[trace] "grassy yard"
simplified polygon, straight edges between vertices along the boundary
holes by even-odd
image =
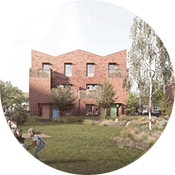
[[[113,126],[110,127],[94,125],[86,125],[75,123],[65,124],[67,123],[52,123],[54,122],[42,123],[37,122],[32,124],[26,124],[23,126],[21,126],[23,133],[27,133],[27,130],[32,127],[33,128],[40,131],[40,132],[51,136],[51,138],[44,138],[45,144],[45,148],[38,153],[42,162],[52,167],[62,171],[77,174],[97,174],[104,173],[116,170],[125,166],[131,163],[143,155],[147,151],[132,148],[121,147],[114,142],[114,138],[119,135],[123,127],[119,127]],[[28,145],[31,144],[32,140],[27,138],[25,143]],[[33,155],[35,149],[28,151]]]

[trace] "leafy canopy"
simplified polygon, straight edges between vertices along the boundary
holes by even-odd
[[[101,85],[100,84],[97,92],[96,101],[99,106],[105,109],[105,108],[109,108],[115,101],[118,98],[115,98],[116,92],[114,89],[113,85],[108,82],[110,81],[104,81]]]
[[[74,95],[69,86],[65,86],[65,88],[63,88],[59,86],[56,86],[58,87],[52,89],[51,92],[51,103],[54,104],[54,108],[59,110],[60,111],[60,115],[62,116],[62,112],[65,111],[67,111],[73,108],[76,105],[74,104],[76,97],[75,99]]]
[[[3,107],[8,106],[12,106],[14,104],[19,105],[25,101],[25,97],[23,95],[22,91],[17,87],[12,86],[11,82],[5,81],[7,82],[3,82],[1,79],[0,83],[0,87],[1,101]]]
[[[150,92],[150,88],[151,88],[150,84],[154,81],[158,82],[153,92],[151,93],[153,94],[164,85],[168,83],[168,82],[172,77],[172,72],[173,70],[169,55],[165,47],[164,46],[162,41],[152,28],[144,21],[140,18],[139,17],[135,17],[133,21],[133,25],[131,28],[130,33],[130,37],[132,40],[132,45],[130,50],[128,54],[128,58],[129,68],[130,73],[129,80],[130,86],[134,86],[135,85],[141,93],[149,94]]]
[[[124,100],[124,104],[125,102],[127,104],[127,108],[126,111],[130,111],[130,113],[134,113],[132,112],[136,111],[137,97],[136,95],[131,92],[129,92],[129,97],[128,98]]]

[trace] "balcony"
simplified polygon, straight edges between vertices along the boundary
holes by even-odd
[[[78,93],[78,98],[81,99],[95,99],[95,98],[97,94],[97,90],[79,90]]]
[[[125,76],[129,73],[129,69],[107,69],[107,78],[125,78]]]
[[[34,69],[30,68],[29,73],[29,77],[32,78],[51,78],[51,69],[44,69],[40,68],[38,69]]]

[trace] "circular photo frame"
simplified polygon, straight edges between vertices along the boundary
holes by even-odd
[[[11,141],[7,141],[7,149],[11,154],[5,153],[5,160],[15,157],[11,163],[19,157],[30,164],[29,169],[38,165],[42,170],[43,164],[50,172],[50,167],[63,173],[82,174],[92,174],[115,173],[137,160],[150,150],[155,149],[151,148],[157,141],[169,123],[174,101],[174,74],[172,60],[162,40],[150,25],[140,17],[114,3],[98,1],[72,1],[62,4],[50,5],[41,14],[36,13],[35,18],[29,23],[27,19],[21,29],[13,40],[11,47],[5,55],[0,72],[0,88],[3,122],[3,129]],[[152,164],[150,152],[147,167]],[[2,143],[2,150],[6,149]],[[160,154],[156,150],[156,157]],[[15,149],[12,148],[12,141]],[[153,171],[151,169],[144,172]]]

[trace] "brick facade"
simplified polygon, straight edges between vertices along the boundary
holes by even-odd
[[[30,108],[31,115],[38,115],[47,117],[51,118],[52,114],[52,110],[50,102],[50,93],[51,89],[57,86],[58,84],[63,85],[69,84],[77,97],[75,109],[70,113],[73,115],[86,115],[87,105],[93,105],[93,110],[99,107],[96,105],[94,96],[95,90],[86,90],[88,85],[97,85],[108,79],[110,83],[112,83],[114,87],[117,92],[116,97],[120,97],[114,102],[120,104],[120,114],[126,114],[123,101],[125,99],[128,97],[128,92],[122,89],[123,83],[123,79],[127,71],[127,65],[126,54],[127,54],[126,50],[115,53],[105,56],[101,56],[84,51],[78,50],[61,55],[55,57],[36,51],[32,50],[32,66],[30,70],[29,81]],[[87,77],[87,63],[93,64],[94,77]],[[71,69],[72,73],[71,76],[65,76],[65,64],[71,64]],[[109,63],[115,63],[117,69],[113,70],[108,70]],[[43,69],[43,64],[50,64],[50,69],[47,70]]]

